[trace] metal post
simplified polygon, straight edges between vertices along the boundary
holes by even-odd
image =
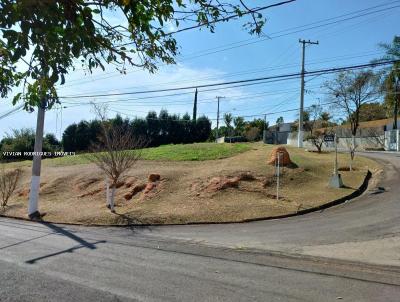
[[[217,123],[216,136],[216,140],[218,140],[219,136],[219,122],[220,106],[220,99],[225,97],[219,96],[215,97],[217,98],[217,105],[218,103],[217,112]]]
[[[38,209],[38,205],[40,185],[41,163],[41,155],[43,142],[44,122],[45,116],[46,100],[43,100],[38,109],[37,120],[36,131],[32,169],[31,185],[29,199],[28,211],[28,215],[30,219],[36,219],[41,217],[40,213]]]
[[[336,132],[334,136],[335,144],[335,158],[334,171],[334,175],[338,175],[338,154],[337,141],[337,137]]]
[[[216,136],[217,141],[219,137],[219,117],[220,103],[220,99],[218,96],[217,98],[218,105],[217,110],[217,125]]]
[[[332,188],[342,188],[343,186],[343,182],[341,176],[338,172],[338,146],[337,148],[338,138],[336,134],[334,135],[335,149],[335,157],[333,173],[330,180],[329,185]]]

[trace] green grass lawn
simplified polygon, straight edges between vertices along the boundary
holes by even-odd
[[[142,159],[147,160],[174,161],[199,161],[220,159],[230,157],[243,152],[250,150],[251,146],[245,143],[226,144],[204,143],[197,143],[195,144],[165,145],[152,148],[147,148],[142,150]],[[45,159],[42,164],[49,166],[67,166],[71,165],[84,164],[89,162],[86,155],[82,155],[69,156],[51,159]],[[32,161],[23,161],[21,162],[16,162],[8,164],[10,166],[30,166]]]

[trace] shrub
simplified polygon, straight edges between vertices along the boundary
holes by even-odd
[[[10,171],[6,171],[3,166],[0,171],[0,190],[1,206],[2,208],[6,207],[9,200],[9,199],[15,190],[21,175],[22,171],[19,169],[12,170]]]

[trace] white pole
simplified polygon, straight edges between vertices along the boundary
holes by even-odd
[[[40,153],[42,152],[43,138],[44,125],[45,113],[46,100],[44,99],[38,107],[37,123],[36,127],[36,131],[32,169],[31,185],[29,197],[28,211],[28,215],[30,219],[40,218],[40,213],[38,209],[38,205],[40,185],[41,163],[41,157]]]
[[[277,194],[276,192],[277,201],[279,201],[279,194],[280,178],[280,158],[281,154],[279,151],[278,153],[277,170]]]
[[[338,175],[338,154],[337,141],[337,137],[336,132],[334,136],[335,144],[335,160],[334,171],[334,175]]]
[[[107,178],[105,179],[106,187],[106,206],[110,208],[110,190],[109,179]]]
[[[110,208],[112,213],[115,213],[114,205],[114,201],[115,191],[116,189],[114,184],[111,189],[111,193]]]

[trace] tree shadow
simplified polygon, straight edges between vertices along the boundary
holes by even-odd
[[[114,213],[119,217],[118,220],[121,224],[121,227],[123,227],[132,231],[133,232],[135,232],[139,230],[147,230],[151,231],[152,229],[149,225],[143,222],[128,215],[119,213]]]
[[[93,242],[94,243],[89,242],[73,233],[73,232],[67,230],[59,226],[55,225],[51,223],[41,221],[39,223],[47,227],[53,231],[52,234],[59,234],[66,237],[71,239],[78,243],[78,245],[67,249],[52,253],[42,256],[25,261],[25,263],[29,264],[33,264],[41,260],[59,255],[67,253],[71,253],[78,249],[87,248],[93,250],[97,248],[96,245],[100,243],[106,243],[106,240],[101,240]]]

